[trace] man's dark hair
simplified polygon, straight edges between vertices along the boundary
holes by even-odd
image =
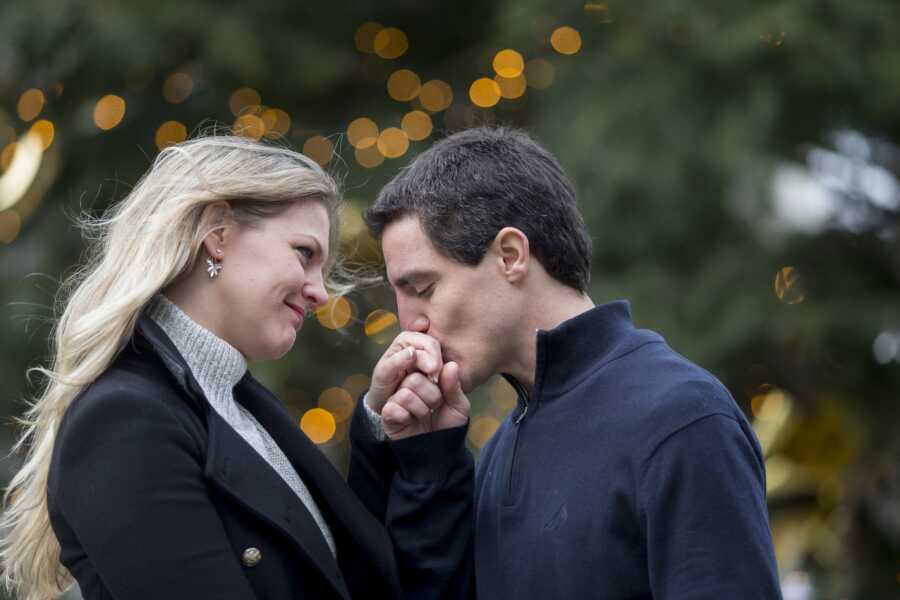
[[[391,222],[409,215],[416,216],[436,250],[447,257],[469,265],[479,264],[497,233],[507,225],[519,229],[528,237],[531,252],[553,278],[579,291],[587,292],[590,279],[592,244],[582,217],[577,207],[574,188],[558,162],[550,153],[522,131],[506,128],[481,127],[462,131],[441,140],[420,155],[383,188],[374,204],[365,211],[365,221],[377,238]]]

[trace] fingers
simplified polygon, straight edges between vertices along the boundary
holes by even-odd
[[[436,409],[442,401],[442,396],[440,387],[420,372],[415,372],[406,376],[400,385],[400,389],[406,389],[412,392],[428,406],[432,410]]]
[[[470,406],[469,400],[463,391],[460,378],[459,365],[455,362],[451,361],[444,365],[439,378],[439,385],[442,397],[447,406],[461,415],[461,416],[468,417]]]
[[[421,420],[430,417],[432,410],[428,404],[414,392],[406,388],[401,388],[394,394],[388,402],[388,405],[392,403],[398,405],[414,417]]]
[[[397,403],[390,402],[385,405],[381,412],[382,421],[382,425],[386,434],[392,439],[398,439],[405,436],[401,435],[408,431],[413,427],[415,420],[411,414]]]
[[[459,365],[453,361],[443,366],[437,385],[422,373],[414,372],[404,377],[399,388],[386,403],[381,413],[385,432],[393,441],[427,432],[462,426],[467,423],[470,410],[470,403],[461,386]]]
[[[409,347],[413,347],[416,351],[417,357],[417,368],[426,374],[437,376],[443,365],[442,354],[440,344],[434,337],[418,332],[406,331],[399,334],[384,355],[389,356],[402,351]]]
[[[371,386],[367,398],[367,402],[370,408],[377,413],[381,413],[385,404],[390,396],[396,391],[398,385],[408,373],[414,369],[416,362],[416,350],[412,347],[408,347],[389,356],[387,354],[377,363],[373,373]]]
[[[372,377],[372,382],[367,400],[369,406],[375,413],[380,413],[388,399],[397,389],[402,380],[410,373],[418,370],[436,382],[443,365],[440,345],[437,340],[423,333],[405,331],[397,337],[376,365]]]
[[[382,423],[385,432],[391,439],[396,440],[426,432],[431,430],[431,408],[415,393],[407,388],[402,388],[390,398],[381,411]]]
[[[421,350],[415,350],[415,366],[418,371],[428,376],[429,380],[436,384],[438,380],[439,374],[442,366],[439,362],[435,360],[429,352]]]

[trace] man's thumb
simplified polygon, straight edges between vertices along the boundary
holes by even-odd
[[[468,399],[462,390],[461,383],[459,376],[459,365],[455,362],[446,362],[441,371],[439,379],[439,384],[445,403],[451,408],[455,410],[464,416],[468,416],[470,405]]]

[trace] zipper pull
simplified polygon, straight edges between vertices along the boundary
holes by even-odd
[[[522,421],[527,414],[529,405],[527,396],[525,396],[524,408],[521,414],[514,420],[514,424],[518,426]]]

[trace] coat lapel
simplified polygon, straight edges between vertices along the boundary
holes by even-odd
[[[270,465],[214,411],[208,413],[208,444],[205,474],[211,482],[246,508],[290,538],[308,559],[344,598],[350,598],[339,571],[337,564],[328,547],[321,532],[309,512],[291,489]]]
[[[286,455],[314,497],[333,530],[342,529],[344,534],[334,530],[336,539],[351,540],[360,547],[361,554],[369,559],[371,568],[375,569],[388,588],[392,588],[397,574],[391,541],[383,526],[365,507],[348,486],[339,473],[292,420],[282,404],[272,393],[248,374],[238,385],[235,391],[238,398],[268,432]],[[342,550],[338,545],[338,557]]]

